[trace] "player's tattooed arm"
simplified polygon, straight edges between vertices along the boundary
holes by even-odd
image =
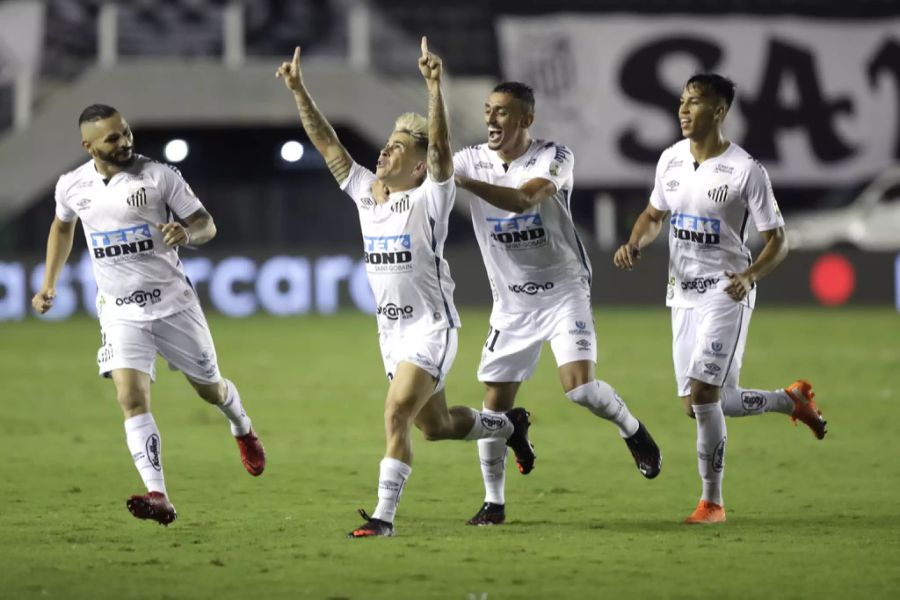
[[[440,57],[428,51],[427,38],[423,36],[421,42],[421,48],[422,54],[418,61],[420,71],[425,79],[429,94],[428,112],[429,140],[427,155],[427,168],[432,179],[438,182],[444,182],[453,175],[453,165],[452,152],[450,144],[449,121],[441,87],[442,67],[442,61]]]
[[[176,221],[156,224],[157,229],[161,231],[164,237],[164,243],[169,247],[182,246],[198,246],[206,243],[215,237],[217,230],[212,217],[206,210],[201,208],[185,218],[186,227]]]
[[[349,154],[340,142],[333,128],[318,108],[305,86],[302,79],[302,72],[300,66],[300,48],[296,47],[291,62],[283,62],[276,72],[276,76],[283,79],[286,87],[292,92],[303,127],[315,147],[325,160],[326,164],[333,176],[339,184],[344,182],[348,177],[353,161]]]

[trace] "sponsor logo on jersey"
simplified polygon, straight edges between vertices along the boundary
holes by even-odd
[[[388,303],[377,307],[376,314],[383,316],[390,320],[394,321],[400,319],[409,319],[413,317],[414,311],[413,307],[410,305],[399,306],[393,303]]]
[[[160,438],[155,432],[148,437],[145,446],[147,458],[153,468],[157,471],[161,471],[160,450]]]
[[[734,167],[729,166],[724,164],[718,163],[714,169],[714,173],[719,173],[734,174]]]
[[[676,158],[672,158],[668,163],[664,171],[663,175],[665,175],[669,170],[683,166],[683,159]]]
[[[370,197],[362,197],[359,201],[361,208],[368,209],[375,205],[375,201]]]
[[[671,180],[666,183],[667,190],[672,191],[678,188],[680,184],[680,182],[676,180]]]
[[[561,165],[558,161],[554,161],[550,163],[549,170],[550,174],[555,177],[559,175],[561,171]]]
[[[490,218],[486,219],[492,230],[491,239],[500,244],[507,250],[524,250],[543,246],[547,244],[546,232],[543,226],[540,214],[532,214],[519,215],[509,218]]]
[[[157,288],[149,291],[141,290],[137,290],[124,297],[116,298],[116,305],[119,306],[134,304],[140,307],[145,307],[148,303],[153,304],[158,304],[161,300],[161,290]]]
[[[721,367],[714,363],[704,363],[705,368],[704,372],[708,374],[715,374],[721,372]]]
[[[763,410],[767,404],[767,400],[764,395],[753,392],[741,392],[741,398],[743,409],[749,412],[758,412]]]
[[[576,341],[576,345],[579,346],[579,351],[589,351],[591,347],[591,342],[586,339],[580,339]]]
[[[408,233],[394,236],[364,236],[364,252],[363,259],[367,266],[367,270],[371,272],[407,272],[412,270],[412,249],[411,237]]]
[[[408,211],[410,208],[410,199],[409,195],[404,195],[402,198],[396,201],[392,204],[390,208],[391,212],[399,214]]]
[[[575,321],[575,328],[568,331],[570,335],[589,335],[591,332],[587,328],[587,323],[583,321]]]
[[[724,184],[715,188],[708,190],[707,195],[713,202],[718,203],[723,203],[726,201],[728,192],[728,184]]]
[[[144,224],[116,230],[90,233],[90,237],[93,255],[97,259],[113,259],[113,263],[130,260],[141,260],[151,255],[154,248],[150,224]]]
[[[711,345],[711,349],[715,352],[719,352],[722,350],[723,344],[720,342],[712,342]]]
[[[81,189],[93,187],[94,183],[92,180],[86,180],[84,181],[80,181],[74,185],[74,189]]]
[[[477,170],[488,169],[493,169],[493,167],[492,163],[485,161],[479,161],[474,164],[474,168]]]
[[[139,207],[146,206],[147,202],[147,198],[146,189],[142,187],[130,195],[126,200],[126,205],[133,207]]]
[[[533,166],[537,163],[537,157],[533,157],[527,161],[525,165],[525,169],[526,168]]]
[[[724,457],[727,437],[723,437],[716,446],[711,460],[711,464],[713,471],[719,473],[724,469]]]
[[[77,201],[75,205],[77,210],[85,210],[89,209],[91,204],[92,200],[91,198],[84,198],[78,201]]]
[[[540,292],[552,290],[554,286],[554,282],[547,282],[543,284],[532,282],[526,282],[522,284],[512,284],[507,287],[512,293],[521,294],[534,295]]]
[[[692,280],[681,282],[681,289],[684,291],[694,291],[700,294],[704,294],[709,289],[717,289],[717,283],[721,280],[717,277],[708,277],[706,278],[696,278]]]
[[[719,219],[697,216],[683,213],[673,214],[670,220],[671,228],[673,236],[677,239],[705,245],[716,245],[720,243],[720,235],[721,223]]]

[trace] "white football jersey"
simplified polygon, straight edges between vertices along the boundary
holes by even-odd
[[[455,200],[456,189],[453,177],[439,184],[428,176],[419,188],[391,194],[386,202],[379,204],[372,197],[371,187],[376,178],[374,173],[354,162],[347,179],[340,186],[354,201],[357,206],[364,244],[363,253],[368,279],[375,297],[378,328],[380,332],[414,331],[422,333],[460,327],[460,320],[453,301],[454,284],[443,251],[447,235],[449,215]]]
[[[575,229],[570,209],[570,200],[574,182],[573,177],[574,155],[567,147],[547,140],[534,140],[528,150],[509,165],[504,164],[497,153],[484,144],[463,148],[454,155],[455,174],[499,186],[518,188],[534,178],[547,179],[556,185],[556,194],[524,213],[514,213],[497,208],[476,196],[471,205],[473,225],[491,285],[495,308],[507,313],[519,313],[556,305],[575,289],[589,292],[591,270],[589,259]]]
[[[721,155],[697,165],[690,151],[690,141],[685,138],[663,152],[657,166],[654,186],[650,199],[651,205],[659,210],[670,212],[670,250],[667,306],[694,307],[711,291],[722,292],[729,283],[724,271],[741,272],[752,263],[751,253],[746,246],[748,217],[752,216],[758,231],[772,230],[784,225],[766,169],[734,142]],[[755,287],[743,302],[752,308],[755,301]]]
[[[184,310],[197,301],[195,292],[186,277],[176,249],[166,245],[156,224],[172,221],[172,213],[183,219],[204,207],[175,168],[136,154],[134,163],[105,182],[91,160],[60,177],[55,188],[56,215],[61,221],[70,222],[81,219],[98,289],[97,304],[98,315],[102,318],[118,318],[143,321],[157,319]]]

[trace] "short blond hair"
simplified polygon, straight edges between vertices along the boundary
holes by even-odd
[[[405,133],[411,136],[419,149],[426,151],[428,147],[428,123],[426,118],[418,113],[410,112],[401,115],[396,119],[394,128],[395,132]]]

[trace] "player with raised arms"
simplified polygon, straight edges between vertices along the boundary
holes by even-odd
[[[724,416],[746,416],[779,411],[805,423],[819,440],[826,435],[826,424],[814,401],[811,385],[802,379],[775,391],[738,388],[744,349],[759,280],[776,268],[789,253],[782,219],[766,169],[741,147],[726,139],[721,128],[735,97],[735,83],[719,74],[696,74],[685,83],[677,110],[683,139],[664,151],[658,162],[649,203],[637,220],[628,241],[615,252],[614,265],[629,271],[638,265],[642,249],[656,239],[667,216],[669,223],[669,275],[665,302],[672,310],[673,354],[677,391],[689,416],[696,419],[698,467],[702,483],[701,498],[694,512],[685,521],[693,525],[726,521],[722,490],[727,435]],[[766,244],[754,261],[746,245],[748,217],[752,218]]]
[[[577,234],[569,204],[573,188],[574,153],[567,147],[555,141],[532,138],[529,131],[535,119],[535,103],[532,88],[520,82],[505,82],[496,86],[483,106],[488,142],[460,150],[453,158],[458,185],[476,196],[471,205],[472,222],[494,297],[489,332],[483,351],[477,378],[487,387],[482,407],[490,414],[502,414],[513,407],[521,383],[532,375],[544,343],[549,342],[556,359],[560,381],[567,398],[601,418],[613,422],[630,451],[641,474],[654,479],[661,470],[661,455],[647,428],[636,419],[613,387],[595,376],[597,349],[590,293],[591,273],[589,258]],[[480,440],[478,446],[485,491],[484,503],[467,524],[481,526],[505,522],[505,447],[492,440]]]
[[[377,321],[382,359],[389,382],[384,415],[386,450],[380,465],[377,506],[371,517],[360,509],[365,523],[348,534],[352,538],[393,535],[397,505],[412,469],[411,425],[416,424],[428,440],[492,438],[513,448],[524,474],[533,469],[534,453],[527,436],[529,425],[527,410],[518,409],[499,414],[484,414],[463,406],[447,407],[444,389],[445,378],[455,358],[460,321],[453,302],[454,285],[443,252],[449,217],[456,194],[447,114],[441,87],[442,60],[429,50],[423,36],[418,64],[428,91],[428,119],[410,112],[400,116],[378,157],[375,173],[354,162],[313,100],[304,83],[300,66],[300,48],[296,48],[292,61],[283,63],[276,73],[293,94],[304,129],[342,189],[352,198],[358,210],[368,277],[377,305]]]
[[[92,159],[60,177],[55,190],[56,214],[50,229],[42,287],[31,301],[35,310],[43,315],[53,307],[57,279],[71,252],[77,219],[81,218],[98,288],[96,305],[101,329],[101,346],[97,355],[100,374],[113,380],[124,416],[127,446],[148,492],[130,497],[125,504],[134,516],[167,525],[176,519],[176,511],[168,497],[163,474],[161,436],[150,410],[150,386],[155,377],[155,358],[160,353],[172,367],[182,371],[201,398],[216,407],[226,416],[238,445],[244,467],[254,477],[263,473],[266,456],[245,412],[236,386],[220,375],[215,347],[196,293],[186,277],[177,250],[184,245],[199,246],[211,241],[217,232],[213,219],[176,169],[133,152],[133,132],[123,116],[113,107],[96,103],[84,109],[79,118],[82,146]]]

